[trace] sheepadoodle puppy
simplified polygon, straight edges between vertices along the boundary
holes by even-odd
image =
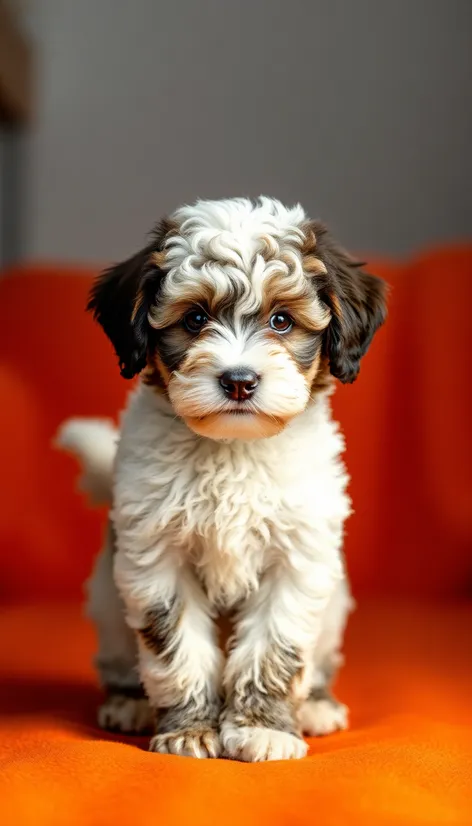
[[[385,285],[336,244],[322,223],[309,220],[301,206],[289,207],[263,196],[255,202],[247,199],[203,201],[181,208],[160,223],[144,249],[103,273],[93,285],[88,306],[114,346],[124,378],[138,377],[117,432],[108,422],[73,420],[63,426],[59,440],[63,447],[78,454],[84,466],[83,484],[96,500],[110,501],[110,526],[89,587],[89,611],[99,631],[97,666],[107,697],[98,714],[101,726],[125,732],[142,731],[152,725],[151,751],[204,758],[222,756],[250,762],[304,757],[307,747],[302,735],[324,735],[347,726],[347,710],[333,696],[329,688],[341,659],[342,636],[351,601],[342,552],[343,524],[350,511],[341,434],[331,415],[329,398],[336,378],[344,383],[356,380],[361,360],[385,316]],[[229,619],[233,630],[225,646],[219,643],[219,619]]]

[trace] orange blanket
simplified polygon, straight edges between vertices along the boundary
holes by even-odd
[[[39,268],[8,274],[0,283],[0,418],[1,422],[0,597],[0,822],[46,826],[164,824],[234,824],[288,826],[355,824],[472,824],[471,600],[472,476],[472,400],[468,379],[471,348],[472,248],[438,250],[401,266],[378,262],[371,268],[392,283],[390,318],[365,360],[358,383],[336,393],[335,411],[345,430],[356,515],[349,521],[346,551],[359,606],[348,627],[347,661],[337,692],[351,708],[351,731],[310,742],[310,756],[299,762],[246,765],[224,761],[201,761],[146,753],[145,742],[106,736],[95,727],[94,714],[99,694],[90,664],[94,631],[81,619],[78,599],[99,542],[104,515],[89,511],[73,491],[76,468],[72,459],[50,451],[49,442],[60,421],[70,415],[115,415],[128,387],[119,377],[109,344],[82,312],[91,274]]]

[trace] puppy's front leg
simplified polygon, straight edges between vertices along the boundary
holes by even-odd
[[[115,568],[116,579],[126,604],[128,622],[135,630],[138,644],[140,677],[156,717],[156,732],[150,743],[151,751],[198,757],[218,757],[220,750],[218,727],[222,664],[222,656],[216,641],[216,637],[206,598],[190,571],[175,564],[175,552],[161,555],[157,565],[151,570],[142,562],[134,562],[119,552]]]
[[[230,757],[248,762],[300,758],[306,754],[307,747],[302,738],[298,717],[300,706],[310,691],[314,647],[320,632],[322,615],[336,582],[329,567],[316,564],[311,571],[280,566],[267,572],[257,593],[250,598],[241,613],[224,676],[226,703],[221,719],[221,739],[225,754]]]

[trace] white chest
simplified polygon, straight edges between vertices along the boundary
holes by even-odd
[[[211,600],[232,604],[257,586],[261,574],[271,561],[275,535],[280,529],[286,510],[283,485],[278,485],[277,478],[280,468],[269,450],[260,451],[238,444],[226,444],[215,449],[205,450],[196,458],[185,498],[183,517],[178,524],[178,532],[187,538],[189,556],[205,586]]]
[[[297,542],[307,542],[307,532],[325,529],[326,524],[341,525],[347,513],[348,503],[344,492],[346,481],[338,458],[343,445],[336,428],[323,415],[321,424],[329,426],[313,429],[313,422],[299,422],[278,437],[254,442],[219,443],[197,437],[177,425],[169,428],[169,420],[161,424],[161,432],[157,432],[155,419],[144,426],[141,415],[139,430],[127,417],[117,463],[116,501],[122,518],[128,514],[134,526],[138,519],[148,547],[154,539],[162,547],[163,543],[180,554],[182,561],[192,565],[200,578],[211,601],[231,606],[256,588],[265,569],[285,553],[294,553]]]

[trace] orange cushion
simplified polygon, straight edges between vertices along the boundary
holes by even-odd
[[[224,824],[228,826],[306,826],[311,825],[408,826],[450,824],[469,826],[472,821],[472,706],[470,700],[472,666],[466,650],[472,629],[472,606],[464,604],[446,607],[411,604],[403,606],[365,601],[353,616],[347,639],[347,666],[341,675],[338,694],[352,709],[351,731],[311,740],[309,756],[303,760],[250,765],[226,761],[204,761],[147,753],[145,739],[127,740],[98,731],[93,722],[99,695],[89,661],[94,643],[92,631],[73,606],[19,606],[3,611],[0,623],[0,822],[25,826],[149,826],[160,823],[170,826]]]

